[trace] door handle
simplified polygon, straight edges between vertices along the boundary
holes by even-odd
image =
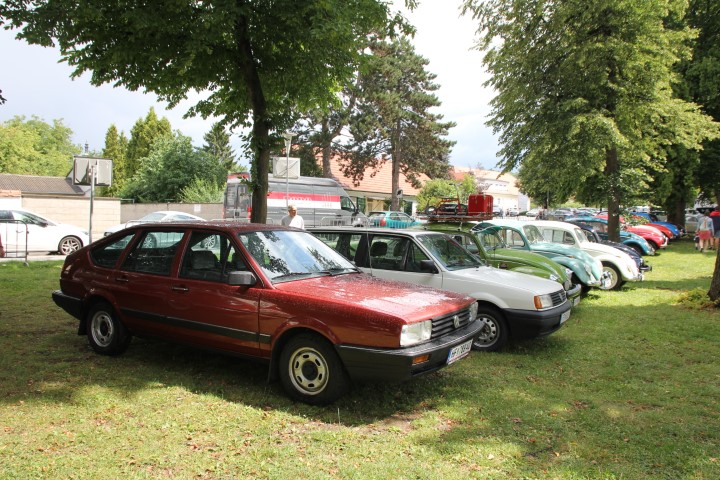
[[[171,290],[179,292],[186,292],[190,289],[184,286],[177,286],[175,285],[171,287]]]
[[[128,283],[129,281],[130,280],[126,277],[116,277],[115,280],[118,283]]]

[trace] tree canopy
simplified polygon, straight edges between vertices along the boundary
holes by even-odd
[[[72,156],[81,154],[82,150],[79,145],[74,145],[71,140],[72,130],[64,125],[62,120],[55,120],[50,124],[35,116],[28,119],[21,116],[17,116],[0,124],[0,173],[8,173],[28,175],[57,176],[66,176],[72,168]]]
[[[478,47],[486,51],[484,61],[492,76],[488,82],[496,91],[489,123],[500,136],[503,171],[519,169],[519,178],[529,195],[542,198],[550,185],[557,194],[567,197],[579,193],[586,198],[603,199],[610,213],[610,235],[617,240],[619,203],[637,189],[646,187],[652,172],[664,169],[668,145],[681,145],[689,149],[700,149],[702,140],[718,135],[718,126],[694,104],[677,98],[671,88],[675,80],[674,65],[689,54],[693,31],[675,20],[683,17],[685,4],[684,0],[604,0],[593,2],[574,0],[465,0],[465,9],[477,19],[481,35]]]
[[[108,83],[155,93],[172,107],[196,91],[206,93],[187,113],[192,116],[217,117],[227,127],[251,126],[250,143],[254,184],[252,220],[264,222],[267,209],[266,198],[270,151],[276,141],[271,132],[284,130],[293,124],[294,112],[325,104],[354,73],[360,54],[360,47],[369,33],[393,27],[397,23],[389,22],[388,4],[380,0],[311,0],[300,2],[293,0],[245,0],[150,2],[136,0],[79,2],[68,0],[18,0],[0,4],[0,23],[20,30],[18,36],[32,44],[59,47],[63,60],[74,68],[74,77],[91,71],[91,82],[96,85]]]

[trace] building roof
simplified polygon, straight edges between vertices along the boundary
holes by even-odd
[[[330,162],[331,166],[331,171],[333,178],[341,184],[346,191],[361,191],[370,194],[374,193],[383,196],[390,196],[392,191],[392,165],[390,160],[385,160],[375,172],[368,170],[358,185],[354,184],[352,179],[344,176],[340,168],[340,157],[333,157]],[[413,186],[402,172],[400,173],[399,188],[403,190],[403,194],[407,196],[415,196],[419,193],[420,189]],[[418,174],[421,184],[425,184],[429,179],[425,174]]]
[[[465,175],[469,173],[474,176],[479,184],[484,184],[487,186],[486,193],[491,194],[508,194],[516,196],[520,194],[517,185],[517,180],[515,176],[509,173],[500,174],[500,172],[474,168],[453,167],[451,174],[456,181],[461,181]]]
[[[41,176],[22,175],[12,174],[0,174],[0,190],[16,190],[26,194],[70,195],[75,196],[83,196],[88,189],[73,185],[71,178],[67,177]]]

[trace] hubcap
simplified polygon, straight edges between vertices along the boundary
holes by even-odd
[[[291,357],[289,366],[291,379],[294,387],[306,394],[313,395],[321,393],[328,383],[329,370],[326,362],[322,355],[314,349],[304,347],[295,351]]]
[[[480,333],[476,338],[474,342],[476,346],[482,347],[486,347],[493,344],[497,340],[498,334],[498,326],[493,317],[483,316],[481,319],[485,321],[485,325],[480,332]]]
[[[114,329],[111,317],[105,312],[97,312],[93,318],[91,324],[91,333],[94,340],[99,346],[106,347],[111,343],[114,333]]]

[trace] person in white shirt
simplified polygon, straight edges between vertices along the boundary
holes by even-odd
[[[297,214],[297,209],[295,204],[289,204],[288,207],[288,215],[282,218],[281,224],[285,226],[296,227],[294,228],[304,229],[304,221],[302,217]]]

